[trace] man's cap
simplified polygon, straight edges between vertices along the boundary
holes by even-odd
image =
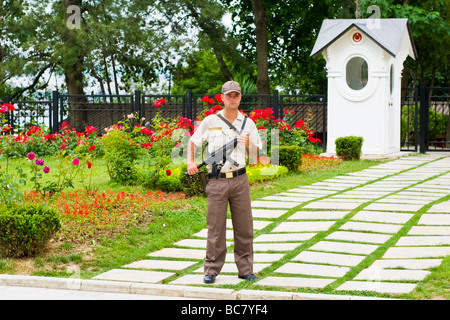
[[[241,87],[238,82],[232,81],[227,81],[222,87],[222,94],[227,94],[231,92],[236,92],[241,93]]]

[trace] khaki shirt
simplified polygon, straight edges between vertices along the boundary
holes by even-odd
[[[238,133],[232,129],[221,119],[215,114],[206,117],[202,122],[190,139],[196,147],[201,149],[203,142],[208,141],[208,152],[210,153],[220,148],[237,137]],[[246,147],[239,142],[229,157],[234,160],[240,165],[236,166],[228,160],[227,160],[221,170],[222,173],[234,171],[245,167],[248,155],[246,151]],[[248,117],[243,131],[240,135],[249,135],[250,144],[253,143],[258,149],[262,149],[262,143],[258,131],[254,122]],[[238,116],[232,124],[239,132],[241,130],[245,116],[238,112]],[[209,172],[211,172],[211,164],[208,167]],[[223,116],[223,110],[218,112]]]

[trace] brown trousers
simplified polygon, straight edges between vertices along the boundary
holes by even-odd
[[[210,179],[206,187],[206,192],[208,201],[207,220],[208,232],[206,254],[206,259],[204,263],[204,274],[217,276],[220,272],[225,261],[226,253],[226,223],[228,202],[230,207],[234,236],[234,256],[238,271],[238,275],[243,276],[253,273],[253,220],[252,215],[249,183],[247,174],[243,174],[233,178],[214,178]]]

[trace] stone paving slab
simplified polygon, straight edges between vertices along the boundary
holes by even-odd
[[[322,265],[318,264],[296,263],[287,263],[275,270],[274,272],[281,273],[299,274],[325,277],[329,277],[338,278],[343,276],[351,269],[348,267],[338,266]]]
[[[375,251],[378,247],[377,245],[367,244],[349,243],[345,242],[325,241],[321,241],[310,247],[310,250],[320,251],[335,252],[355,254],[362,254],[367,255]]]
[[[175,275],[175,273],[168,272],[152,271],[133,270],[115,269],[111,270],[94,277],[93,279],[102,280],[127,281],[149,283],[161,283],[165,279]]]
[[[340,227],[341,230],[364,231],[383,233],[393,234],[399,231],[402,227],[402,225],[391,224],[379,223],[361,222],[357,222],[349,221]]]
[[[256,230],[260,230],[264,228],[273,222],[271,221],[265,221],[257,220],[253,220],[253,229]],[[227,219],[226,222],[226,227],[227,229],[231,229],[233,228],[232,221],[231,219]]]
[[[311,200],[316,198],[312,197],[302,197],[284,196],[268,196],[261,199],[264,200],[268,200],[283,201],[299,203],[310,201]]]
[[[342,218],[350,212],[348,211],[297,211],[287,219],[290,220],[337,220]]]
[[[186,261],[164,260],[151,260],[148,259],[144,260],[140,260],[123,266],[124,268],[141,269],[156,269],[177,270],[182,270],[187,268],[197,263],[198,262]]]
[[[402,200],[417,199],[426,200],[427,202],[428,203],[436,200],[442,197],[440,196],[425,195],[415,192],[402,192],[389,196],[383,199],[393,199]]]
[[[417,199],[396,199],[384,198],[376,201],[378,202],[377,203],[397,204],[405,204],[418,205],[422,206],[427,204],[431,201],[427,200]]]
[[[376,211],[360,211],[355,215],[353,216],[351,220],[355,220],[373,222],[382,222],[396,224],[400,223],[404,224],[413,217],[413,214],[401,213],[386,212]]]
[[[308,233],[304,232],[306,233],[277,233],[263,234],[259,236],[254,239],[254,243],[263,242],[278,242],[297,241],[295,242],[308,240],[317,234],[315,233]]]
[[[381,244],[387,241],[392,236],[384,234],[378,234],[363,232],[335,231],[324,239],[331,240],[341,240],[366,243]]]
[[[274,262],[280,260],[284,255],[285,254],[279,253],[254,253],[254,261],[255,263]],[[225,261],[229,261],[230,262],[234,261],[234,254],[232,253],[227,253]]]
[[[357,203],[361,204],[367,202],[367,199],[355,198],[340,198],[336,199],[336,198],[331,197],[329,198],[328,198],[320,200],[322,202],[342,203]]]
[[[351,199],[356,200],[356,199],[368,201],[379,197],[379,196],[367,193],[368,194],[361,194],[349,193],[345,192],[347,193],[338,194],[330,197],[329,199],[337,200],[338,199]]]
[[[418,281],[422,280],[432,272],[421,270],[396,270],[382,269],[376,266],[372,266],[366,269],[365,269],[358,274],[353,280],[362,280],[385,281],[398,281],[403,280],[414,281]]]
[[[193,248],[206,249],[207,240],[205,239],[184,239],[174,243],[174,245],[182,247],[188,247]],[[226,246],[230,246],[232,243],[227,241]]]
[[[443,202],[433,205],[430,209],[429,208],[427,212],[435,212],[450,213],[450,201],[445,201],[447,202]]]
[[[392,247],[387,250],[382,259],[396,259],[417,258],[421,258],[442,257],[450,254],[450,246],[430,247],[419,247],[416,246],[412,247]]]
[[[383,269],[393,269],[397,268],[412,269],[426,269],[439,266],[443,259],[383,259],[381,260],[376,260],[370,267],[377,267]]]
[[[303,208],[308,209],[321,209],[342,210],[352,210],[356,208],[362,204],[359,202],[344,202],[340,203],[325,201],[316,201],[308,204],[303,207]]]
[[[208,229],[202,229],[202,230],[194,234],[193,236],[201,238],[207,238]],[[234,239],[234,235],[233,230],[226,229],[226,239],[228,240],[232,240]]]
[[[420,219],[418,223],[420,225],[449,225],[450,227],[450,214],[446,214],[434,213],[432,214],[423,214]]]
[[[271,219],[280,217],[281,216],[287,212],[287,210],[278,210],[272,209],[274,210],[262,209],[252,209],[252,214],[254,218],[267,218]]]
[[[420,186],[413,187],[407,190],[411,191],[427,193],[433,192],[435,194],[440,193],[438,194],[442,194],[442,198],[443,197],[449,193],[449,191],[445,189],[437,189],[439,188],[432,189],[429,187],[423,187],[423,184],[420,184]]]
[[[283,222],[273,229],[272,232],[300,232],[321,231],[328,230],[336,221],[302,221],[300,222]]]
[[[310,278],[294,277],[276,277],[270,276],[256,282],[257,285],[275,287],[279,287],[287,289],[308,288],[323,288],[335,280],[333,279]]]
[[[326,190],[319,188],[312,188],[309,186],[304,186],[300,188],[295,188],[287,190],[289,192],[299,193],[304,194],[311,194],[315,196],[326,196],[335,193],[335,191],[330,190]]]
[[[347,281],[336,289],[337,290],[360,291],[373,291],[381,293],[399,294],[404,293],[408,293],[412,291],[418,284],[402,283],[396,283],[376,281]]]
[[[375,202],[371,204],[369,204],[366,208],[365,206],[365,210],[388,211],[409,212],[415,212],[419,210],[423,207],[423,205],[405,204],[396,204],[394,203],[390,204]]]
[[[150,253],[146,256],[153,257],[161,257],[180,258],[189,259],[202,260],[204,259],[206,254],[205,250],[198,249],[192,249],[172,248],[163,248],[163,249]]]
[[[323,252],[307,251],[303,251],[291,260],[298,261],[314,263],[328,264],[342,266],[355,266],[359,264],[366,256],[355,255],[336,253]]]
[[[251,204],[252,208],[275,208],[279,209],[283,208],[288,209],[295,207],[301,204],[301,202],[292,202],[272,201],[252,201]]]
[[[413,226],[408,233],[410,235],[450,235],[450,227],[448,226]]]
[[[255,243],[253,244],[253,248],[254,252],[265,252],[269,251],[280,252],[290,251],[293,250],[298,247],[302,243],[283,243],[277,242],[279,243]]]
[[[402,236],[395,245],[398,246],[431,246],[450,245],[450,236]]]

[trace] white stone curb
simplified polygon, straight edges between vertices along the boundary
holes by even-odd
[[[112,281],[96,280],[34,276],[12,275],[0,275],[0,286],[31,287],[54,289],[106,292],[112,293],[142,294],[168,296],[189,298],[206,299],[231,300],[387,300],[380,298],[355,296],[300,293],[294,292],[286,292],[255,290],[243,290],[237,291],[230,289],[170,285]]]

